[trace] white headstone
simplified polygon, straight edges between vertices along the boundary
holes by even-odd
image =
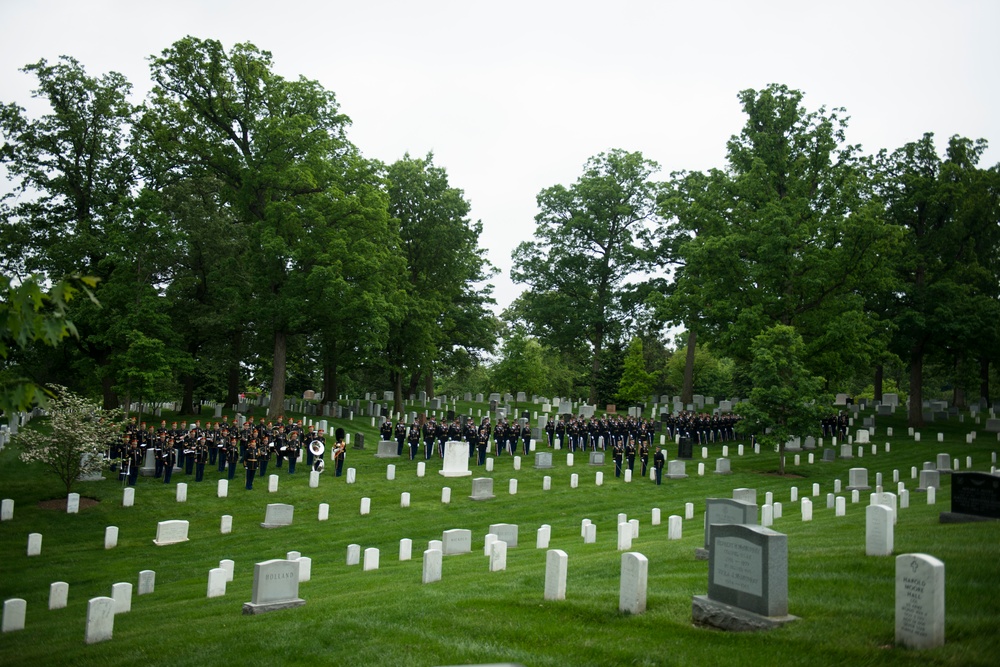
[[[363,571],[377,570],[379,567],[379,561],[380,553],[378,548],[371,547],[364,550],[364,555]]]
[[[41,554],[42,534],[38,533],[31,533],[28,535],[27,550],[27,556],[37,556]]]
[[[211,569],[208,576],[207,593],[207,598],[221,597],[225,595],[228,575],[224,568],[219,567]]]
[[[685,520],[689,520],[693,519],[694,515],[694,503],[689,502],[685,504]]]
[[[25,625],[26,607],[26,600],[18,598],[12,598],[4,601],[3,607],[2,622],[0,625],[0,630],[4,633],[23,630]]]
[[[137,593],[139,596],[153,593],[155,589],[155,571],[151,570],[142,570],[139,574]]]
[[[617,532],[618,538],[617,547],[619,551],[624,551],[631,549],[632,541],[632,530],[628,523],[619,523],[617,527]]]
[[[219,568],[223,569],[226,574],[226,581],[230,582],[234,580],[234,574],[235,564],[232,559],[222,559],[219,564]]]
[[[906,648],[915,649],[926,649],[942,646],[945,641],[945,567],[943,562],[927,554],[902,554],[896,558],[895,613],[895,643]]]
[[[371,508],[371,499],[367,497],[362,497],[360,504],[360,515],[369,515]]]
[[[578,488],[579,482],[579,477],[577,473],[572,473],[570,479],[570,488]]]
[[[347,469],[346,480],[346,484],[352,484],[356,483],[356,475],[357,473],[355,468],[351,467]]]
[[[411,495],[409,492],[402,492],[400,499],[400,505],[402,508],[406,508],[410,507]]]
[[[130,613],[132,599],[133,585],[128,582],[119,582],[112,585],[112,597],[115,602],[114,614]]]
[[[682,521],[680,515],[670,515],[668,518],[668,533],[667,540],[678,540],[682,539]]]
[[[489,571],[494,572],[506,570],[506,565],[507,551],[508,547],[507,543],[501,540],[496,540],[491,546],[491,550],[489,558]]]
[[[176,489],[176,502],[186,502],[187,498],[187,483],[178,483]]]
[[[80,496],[78,493],[70,493],[67,497],[67,501],[66,510],[68,514],[76,514],[79,512]]]
[[[518,479],[509,479],[509,495],[516,495],[518,486]]]
[[[116,526],[107,526],[105,532],[104,549],[111,549],[116,547],[118,542],[119,528]]]
[[[422,582],[424,584],[440,581],[442,576],[442,565],[443,555],[441,551],[436,549],[429,549],[424,551],[423,557]]]
[[[277,503],[270,503],[266,505],[265,521],[260,525],[265,528],[273,528],[292,525],[294,516],[294,506],[289,504]]]
[[[599,471],[597,471],[595,477],[595,485],[598,486],[602,486],[603,484],[603,472]]]
[[[894,531],[891,508],[877,504],[866,507],[866,556],[888,556],[892,554],[894,541]]]
[[[536,538],[536,549],[548,549],[549,544],[551,537],[551,526],[547,524],[543,524],[537,531]]]
[[[450,555],[470,553],[472,542],[471,530],[467,529],[451,529],[443,531],[441,543],[441,550],[444,555]]]
[[[14,500],[7,498],[0,501],[0,521],[9,521],[13,519],[14,505]]]
[[[596,525],[592,524],[588,524],[584,529],[584,543],[587,544],[596,543]]]
[[[648,575],[648,559],[640,553],[634,552],[622,553],[621,564],[621,573],[619,603],[619,611],[632,614],[637,614],[645,612]]]
[[[451,497],[451,491],[450,487],[443,487],[441,495],[441,502],[444,504],[449,504]]]
[[[50,590],[48,608],[51,610],[65,608],[67,604],[69,585],[67,582],[53,582],[50,586]]]
[[[553,549],[546,552],[546,562],[544,596],[544,600],[565,600],[568,563],[568,556],[563,550]]]
[[[85,642],[91,644],[112,639],[115,611],[115,600],[110,597],[97,597],[89,600],[86,619]]]
[[[360,545],[356,544],[349,544],[347,548],[346,564],[347,566],[358,565],[360,562]]]
[[[217,497],[221,498],[225,498],[228,496],[229,484],[229,479],[218,479],[217,493]]]
[[[189,522],[186,520],[170,520],[157,523],[157,534],[154,542],[157,546],[161,546],[179,543],[188,541],[188,536]]]
[[[803,498],[800,503],[801,509],[801,515],[802,521],[812,521],[812,501],[808,498]]]

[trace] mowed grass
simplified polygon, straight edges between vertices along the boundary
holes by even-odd
[[[736,443],[729,443],[733,475],[712,474],[721,445],[687,463],[688,478],[657,485],[637,476],[630,485],[615,477],[612,463],[596,469],[578,452],[575,467],[567,468],[565,451],[555,452],[553,470],[535,470],[530,456],[516,472],[511,457],[498,457],[493,474],[472,465],[473,475],[493,477],[495,500],[471,502],[471,478],[442,478],[439,459],[430,460],[425,478],[416,477],[416,461],[373,458],[378,437],[367,418],[330,423],[366,435],[365,451],[348,449],[346,467],[357,468],[357,484],[324,472],[318,489],[310,489],[305,465],[292,475],[281,469],[279,491],[268,494],[265,479],[246,492],[238,474],[226,499],[216,497],[217,472],[210,470],[201,484],[178,474],[171,485],[140,477],[134,508],[122,508],[122,487],[109,472],[105,481],[79,484],[76,491],[101,502],[74,515],[39,508],[38,502],[61,496],[58,480],[19,462],[10,447],[0,454],[0,497],[15,499],[14,521],[0,523],[0,599],[27,599],[26,630],[0,635],[0,664],[7,665],[442,665],[507,662],[529,665],[685,665],[689,664],[788,665],[997,665],[1000,659],[1000,523],[940,524],[938,514],[950,508],[950,479],[944,475],[935,506],[929,506],[909,472],[943,451],[986,472],[1000,443],[969,418],[925,426],[922,443],[914,443],[901,417],[877,420],[878,455],[834,462],[794,465],[789,455],[787,476],[776,476],[776,453],[736,455]],[[789,611],[802,619],[770,633],[736,634],[691,625],[691,596],[706,593],[708,563],[694,560],[694,549],[702,544],[705,498],[730,496],[737,487],[756,487],[761,505],[768,490],[784,508],[773,528],[789,536]],[[850,467],[868,467],[871,486],[880,471],[890,492],[894,468],[910,490],[910,508],[899,510],[894,553],[926,552],[946,565],[946,645],[919,653],[894,647],[894,559],[864,556],[866,491],[857,505],[848,500],[847,517],[835,517],[825,502],[836,478],[846,487]],[[283,556],[292,549],[313,558],[312,579],[299,587],[306,606],[257,616],[242,616],[241,605],[251,599],[253,563]],[[109,595],[115,581],[137,582],[142,569],[156,570],[155,593],[133,597],[131,612],[115,617],[114,640],[89,646],[83,642],[88,598]],[[649,558],[647,612],[636,616],[618,613],[620,570],[616,523],[619,511],[641,522],[632,550]],[[472,530],[473,553],[444,558],[442,581],[423,586],[421,556],[428,543],[452,527]],[[567,600],[543,601],[545,551],[535,548],[536,529],[544,523],[553,526],[550,547],[568,552]],[[507,571],[491,573],[481,545],[491,523],[519,524],[519,546],[508,551]],[[161,548],[153,545],[158,520],[190,520],[190,542]],[[208,572],[226,558],[235,560],[235,578],[222,598],[206,599]],[[377,572],[344,565],[348,544],[381,549]],[[294,525],[270,530],[261,528],[267,503],[294,504]],[[798,503],[789,502],[791,486],[811,498],[813,482],[822,485],[811,522],[802,522]],[[683,539],[667,541],[667,516],[684,514],[684,503],[694,502],[695,518],[683,522]],[[57,580],[70,583],[68,608],[48,611],[49,585]],[[597,525],[597,544],[583,544],[579,524],[586,517]],[[43,533],[42,555],[26,557],[27,535]],[[120,527],[118,547],[104,550],[104,530],[109,524]],[[413,560],[398,561],[399,539],[413,539]],[[175,482],[189,483],[188,502],[175,502]],[[233,533],[220,534],[220,516],[233,515]],[[330,503],[330,520],[317,521],[318,505]],[[371,497],[371,515],[360,516],[360,498]],[[661,508],[662,525],[651,526],[651,509]],[[451,504],[439,502],[444,486],[452,487]],[[969,446],[964,434],[978,427],[980,436]],[[411,507],[400,508],[400,493],[411,493]],[[508,495],[508,480],[518,478],[518,494]],[[396,464],[396,480],[385,479],[388,463]],[[552,476],[552,491],[541,491],[544,475]],[[594,486],[596,470],[604,471],[604,486]],[[572,473],[580,474],[580,488],[569,488]],[[697,476],[697,463],[706,463],[706,475]],[[894,426],[896,437],[886,438],[885,426]]]

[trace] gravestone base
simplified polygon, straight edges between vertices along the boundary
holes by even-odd
[[[709,626],[732,632],[749,632],[770,630],[800,619],[792,615],[773,617],[762,616],[753,612],[710,599],[706,596],[697,595],[692,597],[692,615],[693,621],[696,625]]]
[[[704,561],[708,561],[710,556],[710,550],[703,547],[699,547],[695,549],[695,560]]]
[[[255,615],[285,609],[297,607],[305,605],[306,601],[303,599],[294,599],[271,603],[259,604],[255,604],[251,602],[244,603],[242,610],[242,615]]]
[[[982,522],[985,521],[1000,521],[1000,518],[991,517],[953,512],[941,512],[939,518],[939,522],[943,524],[956,523]]]

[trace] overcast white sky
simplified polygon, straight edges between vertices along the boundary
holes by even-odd
[[[185,35],[218,39],[228,47],[245,40],[271,52],[280,75],[315,79],[337,94],[343,110],[354,121],[349,137],[368,156],[386,161],[431,152],[472,204],[472,217],[483,221],[481,242],[502,272],[494,281],[498,303],[506,307],[522,290],[507,277],[511,250],[534,232],[535,197],[544,187],[575,182],[587,158],[615,147],[640,152],[661,164],[663,179],[672,171],[723,167],[726,140],[744,124],[736,93],[776,82],[804,91],[807,108],[846,107],[852,118],[847,141],[862,144],[866,152],[895,148],[933,131],[941,148],[953,133],[992,141],[983,166],[1000,163],[1000,2],[995,0],[735,1],[716,2],[632,1],[486,2],[374,0],[276,1],[0,0],[0,101],[29,106],[33,78],[17,70],[26,64],[67,54],[77,58],[93,76],[115,69],[134,84],[138,103],[150,88],[147,58]]]

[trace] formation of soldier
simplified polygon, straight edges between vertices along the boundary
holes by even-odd
[[[290,417],[272,422],[255,422],[253,416],[241,425],[230,423],[225,416],[221,422],[207,422],[203,427],[200,420],[190,424],[173,422],[169,428],[164,420],[156,427],[136,423],[134,417],[127,425],[120,440],[108,444],[108,453],[114,471],[119,471],[119,479],[133,486],[150,449],[154,452],[154,477],[169,484],[175,472],[194,476],[197,483],[204,480],[206,467],[223,474],[230,480],[234,479],[239,465],[243,464],[247,490],[251,489],[255,476],[264,477],[272,458],[276,460],[275,467],[281,469],[287,459],[288,473],[293,474],[305,447],[307,465],[314,466],[314,455],[310,444],[319,442],[318,452],[325,449],[325,434],[317,425],[305,427],[300,419],[297,423]]]

